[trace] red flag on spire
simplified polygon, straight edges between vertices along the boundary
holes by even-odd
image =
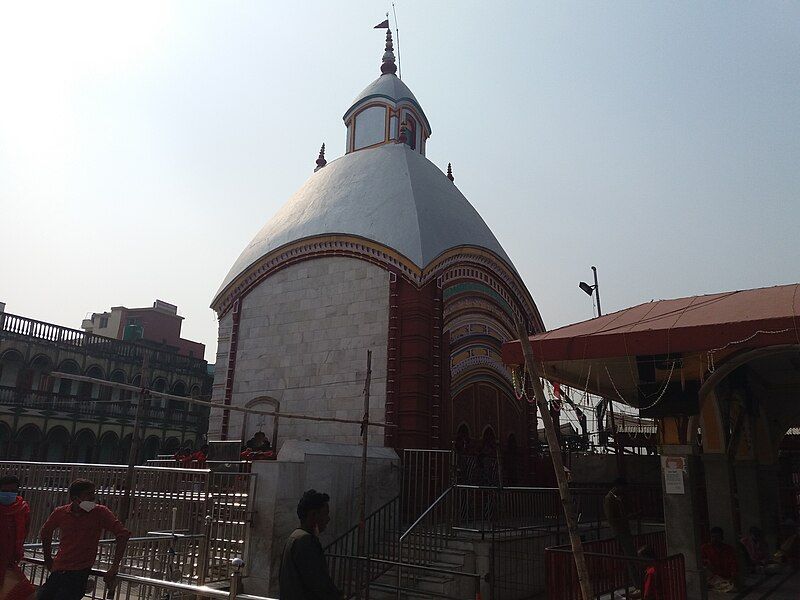
[[[389,24],[388,17],[387,19],[375,26],[374,28],[377,29],[383,28],[384,29],[389,29]]]

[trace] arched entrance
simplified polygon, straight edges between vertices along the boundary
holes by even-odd
[[[62,427],[56,427],[48,431],[45,442],[44,455],[45,462],[63,462],[66,460],[70,437],[66,429]]]
[[[90,429],[83,429],[77,433],[70,449],[69,459],[76,462],[88,463],[92,462],[95,450],[96,442],[96,436]]]
[[[0,423],[0,459],[6,459],[10,458],[11,431],[9,427],[4,423]]]
[[[17,433],[15,440],[13,455],[16,460],[33,461],[38,459],[41,450],[42,436],[41,430],[37,426],[29,424],[21,428]]]
[[[109,431],[103,434],[100,439],[98,457],[98,462],[102,464],[115,464],[117,451],[119,443],[119,438],[117,434]]]
[[[273,449],[278,450],[278,417],[245,413],[242,429],[242,442],[244,443],[251,439],[256,432],[264,432],[271,444]],[[280,412],[280,402],[274,398],[268,397],[259,397],[252,400],[246,404],[246,408],[254,408],[276,412]]]
[[[142,447],[141,455],[142,457],[142,462],[149,461],[147,460],[155,459],[158,454],[159,449],[160,445],[160,439],[156,436],[149,436],[145,441]]]

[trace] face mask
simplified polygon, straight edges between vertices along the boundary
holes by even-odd
[[[97,503],[93,501],[83,501],[79,503],[79,507],[83,510],[87,512],[91,511],[96,507]]]
[[[5,505],[9,505],[13,504],[16,500],[18,495],[16,492],[0,492],[0,504]]]

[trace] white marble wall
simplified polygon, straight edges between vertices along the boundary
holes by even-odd
[[[283,547],[290,534],[299,525],[296,513],[297,503],[304,492],[311,488],[330,495],[331,521],[321,540],[324,547],[358,523],[358,501],[360,494],[361,448],[357,446],[289,441],[281,450],[276,461],[255,461],[251,470],[257,477],[254,513],[249,546],[247,550],[247,578],[245,582],[247,593],[277,597],[279,567]],[[370,448],[368,456],[366,505],[369,514],[399,494],[399,460],[394,450],[387,448]]]
[[[389,296],[388,271],[367,262],[347,257],[324,257],[295,264],[274,274],[246,296],[242,304],[232,404],[242,406],[263,395],[279,401],[281,412],[354,419],[360,419],[363,412],[363,385],[366,372],[366,349],[372,349],[371,420],[384,421],[385,405]],[[279,444],[288,439],[346,443],[360,443],[359,425],[279,419]],[[220,338],[214,392],[216,401],[223,398],[230,322],[229,314],[220,323]],[[242,436],[243,414],[233,412],[230,421],[229,440]],[[370,432],[370,444],[383,445],[383,431],[373,428]],[[218,418],[212,418],[211,437],[219,430]]]
[[[212,387],[212,394],[211,398],[212,402],[223,404],[224,400],[225,390],[225,383],[227,372],[229,356],[230,338],[232,326],[232,315],[230,311],[223,318],[219,320],[218,335],[218,342],[215,367],[215,375]],[[209,418],[209,430],[208,435],[209,439],[220,439],[222,418],[222,411],[212,409]]]

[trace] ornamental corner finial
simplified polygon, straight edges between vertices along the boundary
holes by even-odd
[[[454,177],[452,171],[452,167],[451,163],[448,163],[447,170],[447,178],[452,182],[454,182]]]
[[[391,31],[392,30],[387,27],[385,50],[382,58],[381,71],[382,74],[395,74],[397,71],[397,66],[395,61],[395,57],[393,49],[393,43]]]
[[[318,157],[316,161],[316,167],[313,172],[315,172],[326,166],[327,162],[325,158],[325,143],[323,143],[320,150]]]

